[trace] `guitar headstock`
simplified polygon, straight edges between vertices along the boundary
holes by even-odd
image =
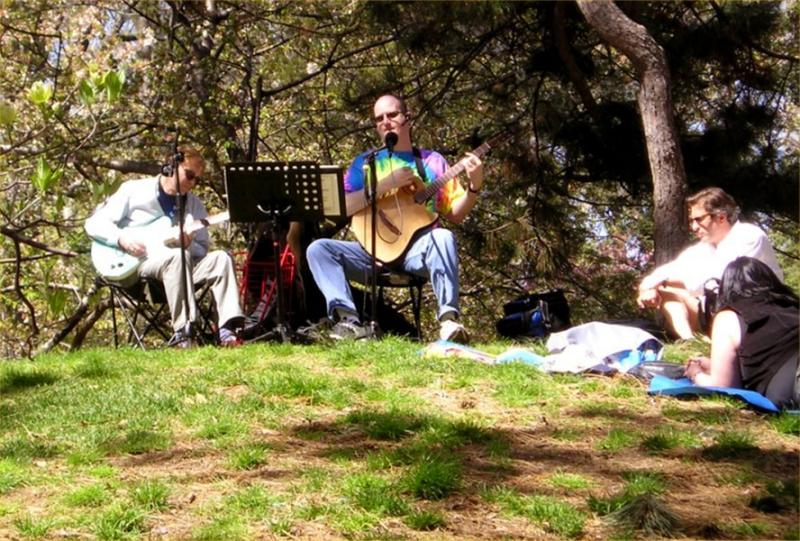
[[[508,130],[504,130],[499,133],[489,138],[484,144],[491,148],[495,148],[509,140],[512,136],[512,132]]]

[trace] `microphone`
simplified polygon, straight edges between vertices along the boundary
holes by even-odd
[[[389,154],[393,154],[394,148],[398,141],[398,135],[393,132],[389,132],[385,134],[384,142]]]

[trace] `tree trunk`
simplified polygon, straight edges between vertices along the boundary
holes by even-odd
[[[643,125],[653,183],[655,263],[661,264],[675,257],[686,242],[688,234],[684,205],[686,193],[686,182],[684,166],[673,111],[669,72],[664,51],[643,26],[631,20],[610,0],[577,0],[578,6],[589,24],[600,34],[603,39],[626,55],[635,67],[640,85],[637,98]]]

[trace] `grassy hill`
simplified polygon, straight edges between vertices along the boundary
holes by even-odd
[[[693,538],[798,538],[798,470],[800,417],[760,415],[729,399],[707,398],[692,401],[647,396],[643,383],[629,377],[546,375],[523,365],[488,366],[462,359],[421,357],[418,344],[391,338],[378,342],[310,346],[252,345],[236,349],[163,350],[148,352],[101,349],[0,363],[0,538],[5,539],[540,539],[640,539],[666,536]],[[700,342],[667,349],[667,357],[677,362],[706,346]],[[508,344],[481,345],[489,352],[501,352]]]

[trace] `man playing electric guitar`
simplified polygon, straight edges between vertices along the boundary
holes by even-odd
[[[409,194],[418,193],[446,173],[449,164],[437,151],[414,149],[411,139],[411,115],[402,99],[393,95],[383,95],[374,104],[374,119],[380,140],[390,142],[396,137],[392,150],[384,147],[375,154],[378,201],[388,201],[388,205],[379,214],[381,236],[400,236],[408,232],[401,211],[390,217],[385,216],[402,194],[407,201]],[[459,320],[459,291],[457,246],[454,235],[434,220],[415,231],[410,231],[410,242],[397,253],[393,253],[388,260],[376,257],[390,267],[429,278],[438,302],[438,318],[441,324],[440,339],[467,342],[468,334]],[[334,338],[363,338],[370,334],[361,324],[347,279],[368,282],[373,257],[359,242],[320,239],[309,245],[307,259],[315,281],[326,298],[328,314],[336,323],[330,335]],[[469,153],[460,162],[468,177],[468,189],[464,189],[455,177],[438,189],[427,202],[422,202],[429,210],[457,224],[462,222],[474,205],[484,180],[482,163],[476,155]],[[358,217],[369,212],[364,190],[365,168],[372,150],[357,157],[350,166],[344,180],[348,215]]]
[[[187,280],[190,292],[187,304],[181,278],[182,267],[179,247],[163,247],[163,242],[170,234],[169,227],[156,242],[142,236],[152,236],[156,234],[149,225],[161,219],[167,223],[176,221],[178,186],[183,198],[186,224],[207,219],[207,211],[197,196],[190,192],[200,181],[205,169],[205,160],[195,149],[181,146],[178,150],[178,167],[173,172],[170,165],[165,165],[162,174],[153,177],[127,181],[85,221],[85,230],[93,240],[111,247],[117,247],[141,260],[133,274],[125,281],[133,283],[140,278],[153,278],[163,282],[170,310],[174,333],[170,345],[184,346],[188,344],[187,323],[196,320],[197,310],[194,294],[194,284],[210,281],[219,316],[219,338],[222,345],[235,345],[239,343],[235,331],[243,322],[233,261],[225,251],[209,251],[209,235],[204,227],[191,227],[184,229],[192,233],[184,235],[183,242],[187,252]],[[153,249],[160,243],[163,249]]]

